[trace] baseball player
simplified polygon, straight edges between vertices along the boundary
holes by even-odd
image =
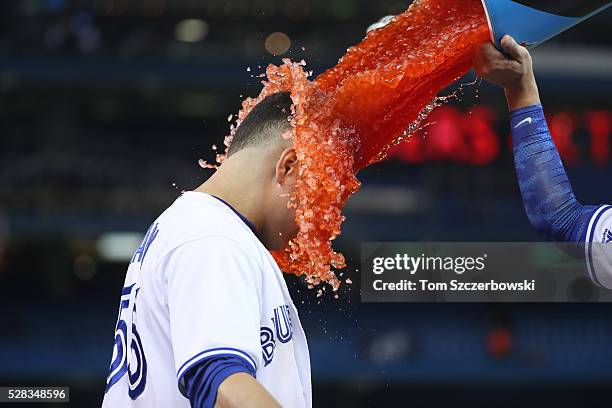
[[[311,379],[308,346],[296,309],[292,302],[283,277],[269,250],[282,249],[297,232],[293,210],[287,206],[300,167],[292,143],[281,136],[290,128],[291,99],[289,94],[279,93],[268,97],[255,107],[238,129],[227,159],[214,175],[195,191],[183,193],[152,225],[130,262],[121,297],[112,358],[103,403],[103,408],[148,407],[311,407]]]
[[[550,134],[541,104],[533,70],[531,57],[526,48],[520,45],[510,36],[504,36],[501,44],[508,56],[503,55],[490,43],[483,45],[476,58],[475,63],[478,74],[492,82],[504,87],[511,116],[512,137],[516,171],[525,209],[530,222],[541,235],[553,241],[576,243],[575,249],[585,258],[587,270],[594,283],[612,290],[612,245],[604,245],[612,242],[612,205],[590,206],[581,204],[577,201],[558,152]]]

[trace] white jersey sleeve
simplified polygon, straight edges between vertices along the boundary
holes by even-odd
[[[169,255],[163,267],[167,274],[167,302],[169,313],[171,339],[173,346],[174,361],[180,389],[184,395],[183,375],[192,367],[208,357],[227,355],[241,357],[251,365],[254,372],[261,366],[260,321],[261,314],[262,276],[255,254],[250,254],[242,245],[228,237],[214,236],[196,240],[185,244],[178,248]]]
[[[612,289],[612,206],[601,206],[595,213],[591,219],[587,230],[585,250],[587,269],[594,282],[601,286]]]

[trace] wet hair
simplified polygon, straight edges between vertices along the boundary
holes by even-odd
[[[254,107],[237,129],[228,152],[228,157],[244,148],[271,143],[277,138],[281,137],[282,133],[290,128],[290,121],[292,101],[289,92],[282,92],[273,94],[265,98]]]

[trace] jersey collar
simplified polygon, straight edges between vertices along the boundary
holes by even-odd
[[[232,210],[251,230],[257,237],[257,231],[253,223],[252,223],[245,217],[234,208],[234,207],[224,200],[216,196],[211,194],[211,196],[224,204]]]

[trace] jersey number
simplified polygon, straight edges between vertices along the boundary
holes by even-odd
[[[127,373],[128,375],[128,394],[132,400],[137,399],[143,392],[146,386],[147,366],[141,339],[135,324],[132,323],[131,332],[128,328],[128,323],[121,317],[126,315],[131,315],[131,322],[135,321],[136,313],[135,300],[139,289],[134,289],[136,285],[132,285],[123,289],[119,313],[119,318],[116,326],[112,361],[106,386],[106,392]],[[130,298],[133,290],[135,290],[132,310],[129,310],[130,306]]]

